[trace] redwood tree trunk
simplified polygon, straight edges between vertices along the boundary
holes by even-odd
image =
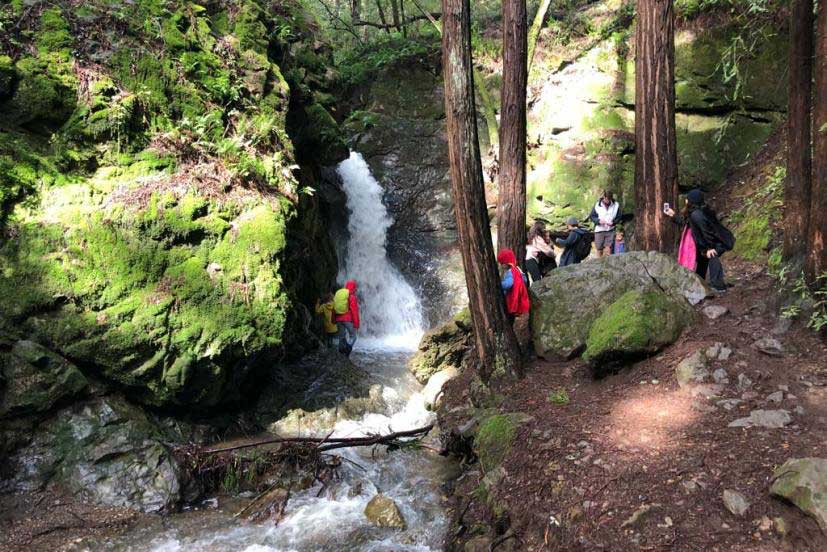
[[[814,61],[815,89],[813,111],[813,149],[812,178],[810,214],[807,247],[807,274],[811,282],[815,282],[816,277],[827,273],[827,245],[825,241],[827,230],[827,1],[822,0],[817,21],[816,52]],[[821,288],[827,288],[827,281],[818,281]]]
[[[799,259],[805,254],[807,239],[807,232],[810,209],[812,161],[811,152],[812,69],[813,41],[813,0],[793,0],[791,7],[790,25],[789,78],[788,140],[787,177],[784,193],[784,241],[783,254],[786,259]]]
[[[500,371],[512,376],[519,376],[521,369],[519,349],[512,327],[507,321],[504,302],[494,256],[486,205],[477,131],[472,72],[470,18],[469,0],[443,0],[443,64],[448,147],[453,200],[475,338],[475,346],[480,362],[479,373],[483,380]]]
[[[497,209],[498,249],[511,248],[517,257],[518,264],[522,265],[525,257],[526,229],[526,101],[527,75],[527,17],[525,0],[503,0],[503,78],[501,100],[499,197]]]
[[[635,238],[636,245],[639,249],[666,252],[674,251],[676,231],[675,227],[663,212],[663,204],[668,202],[675,207],[678,193],[675,115],[674,53],[674,14],[671,0],[637,0],[636,54],[635,67],[636,73],[635,128],[636,151],[635,182],[636,215]]]

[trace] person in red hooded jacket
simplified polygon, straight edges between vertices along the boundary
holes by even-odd
[[[339,343],[339,350],[349,356],[357,339],[357,335],[360,325],[358,298],[356,293],[357,289],[357,282],[354,280],[348,280],[345,285],[345,288],[349,293],[347,301],[347,311],[343,313],[336,313],[335,319],[338,327]]]
[[[506,300],[506,310],[510,320],[513,323],[515,317],[529,312],[530,306],[527,284],[527,276],[517,267],[515,255],[511,249],[501,249],[497,256],[497,261],[501,264],[507,265],[501,284]]]

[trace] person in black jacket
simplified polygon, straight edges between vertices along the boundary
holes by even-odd
[[[695,252],[694,259],[695,271],[701,278],[706,279],[708,273],[710,286],[717,292],[725,292],[727,286],[724,281],[724,271],[721,261],[721,257],[725,252],[731,250],[732,235],[719,221],[715,212],[705,204],[703,192],[699,189],[694,189],[687,194],[687,203],[684,212],[678,216],[672,208],[665,209],[665,214],[673,218],[674,222],[683,228],[679,257],[679,262],[691,269],[685,260],[680,259],[680,255],[693,248]]]
[[[579,221],[574,217],[569,217],[566,222],[569,233],[568,237],[564,239],[558,238],[556,241],[557,245],[565,249],[560,258],[559,265],[561,267],[579,263],[586,257],[582,258],[578,256],[578,241],[588,239],[584,236],[589,232],[579,227]]]

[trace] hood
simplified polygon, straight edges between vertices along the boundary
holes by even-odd
[[[351,293],[355,293],[357,290],[357,282],[354,280],[348,280],[345,284],[345,288]]]
[[[498,252],[497,259],[498,263],[503,264],[512,265],[516,265],[516,258],[514,252],[510,249],[503,249]]]

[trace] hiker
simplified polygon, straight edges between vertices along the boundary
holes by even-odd
[[[540,221],[535,221],[528,234],[526,249],[526,260],[525,267],[532,283],[539,281],[544,275],[543,269],[550,261],[551,267],[549,270],[556,267],[555,253],[553,248],[548,242],[547,234],[544,223]]]
[[[506,312],[512,325],[516,317],[529,312],[530,304],[527,287],[528,283],[527,276],[516,266],[516,257],[511,249],[503,249],[498,252],[497,259],[498,263],[508,266],[501,282],[502,289],[505,294]]]
[[[611,255],[615,239],[615,227],[620,222],[622,215],[619,208],[619,204],[614,200],[613,192],[606,190],[597,202],[590,213],[589,217],[595,226],[594,231],[594,238],[597,257],[607,256]]]
[[[337,343],[338,327],[334,319],[334,296],[331,292],[327,292],[323,298],[324,303],[317,299],[315,307],[315,313],[322,316],[324,330],[326,335],[326,343],[329,348],[335,347]]]
[[[626,249],[624,237],[624,233],[622,229],[617,229],[615,233],[616,234],[612,254],[615,255],[626,253]]]
[[[574,217],[569,217],[566,222],[569,233],[568,237],[564,239],[557,238],[556,242],[558,246],[565,248],[560,258],[559,266],[564,267],[570,265],[579,263],[590,255],[591,248],[591,242],[587,230],[580,228],[578,220]]]
[[[720,257],[734,247],[735,239],[731,232],[721,224],[714,210],[705,204],[704,193],[699,189],[693,189],[686,195],[686,204],[682,214],[678,215],[667,203],[664,207],[664,213],[682,228],[678,256],[679,264],[697,273],[702,279],[706,279],[708,272],[710,286],[720,294],[726,291],[727,286],[724,280],[724,272]]]
[[[338,326],[339,351],[347,356],[351,354],[354,345],[357,339],[357,332],[360,326],[358,299],[356,294],[357,288],[357,282],[354,280],[348,280],[343,288],[337,291],[334,297],[334,302],[335,320]]]

